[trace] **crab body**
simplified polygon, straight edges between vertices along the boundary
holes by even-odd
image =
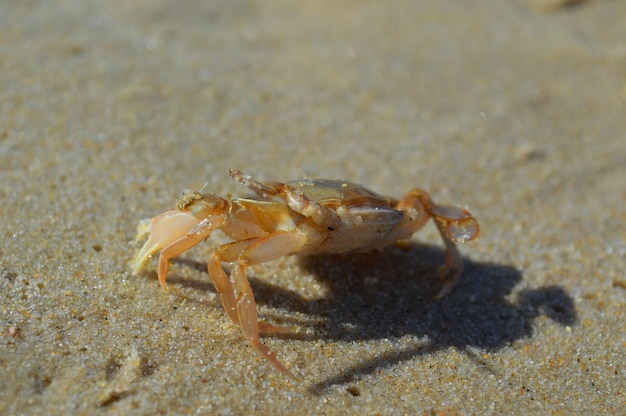
[[[321,180],[292,181],[285,184],[303,195],[316,211],[311,218],[296,211],[298,207],[297,203],[292,203],[293,207],[276,197],[267,200],[260,196],[233,199],[228,227],[221,230],[231,237],[238,240],[248,238],[239,231],[246,228],[249,224],[258,225],[265,232],[269,234],[281,231],[301,233],[307,235],[307,241],[296,253],[302,255],[339,253],[357,250],[367,250],[384,247],[402,238],[407,238],[412,234],[401,223],[415,221],[415,216],[393,209],[388,199],[369,191],[366,196],[356,192],[366,190],[354,184],[339,181]]]
[[[444,284],[438,296],[442,296],[453,287],[462,270],[462,261],[454,243],[475,239],[479,232],[478,222],[464,209],[434,204],[426,192],[416,188],[399,201],[384,197],[359,185],[343,181],[329,180],[301,180],[284,183],[274,182],[260,183],[236,170],[231,170],[229,174],[255,192],[253,196],[239,198],[222,198],[213,194],[189,193],[182,197],[175,210],[167,211],[153,218],[143,230],[150,235],[134,261],[134,273],[138,274],[153,254],[159,252],[158,273],[160,283],[164,288],[169,260],[209,238],[212,231],[219,229],[233,241],[213,249],[207,266],[209,275],[220,295],[222,303],[231,320],[242,328],[245,337],[257,351],[270,361],[278,370],[289,376],[294,377],[259,340],[259,331],[276,332],[286,329],[258,322],[254,297],[245,273],[246,266],[293,254],[309,255],[338,253],[379,249],[409,237],[432,218],[439,230],[447,249],[444,263],[439,272]],[[223,269],[222,262],[234,264],[229,277]]]

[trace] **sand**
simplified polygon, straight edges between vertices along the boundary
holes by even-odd
[[[480,1],[304,2],[275,1],[203,2],[69,0],[54,2],[0,1],[0,216],[0,410],[1,414],[327,414],[626,414],[625,331],[626,275],[626,1]],[[375,253],[316,258],[283,258],[248,269],[262,319],[295,328],[288,334],[262,336],[262,340],[302,382],[290,381],[257,355],[225,314],[205,269],[210,248],[225,241],[220,234],[172,262],[167,292],[158,287],[153,260],[141,276],[131,275],[131,262],[141,243],[135,241],[138,222],[173,207],[183,191],[204,188],[219,195],[247,193],[228,176],[227,168],[239,168],[261,180],[285,181],[305,177],[345,179],[398,198],[414,186],[428,190],[437,202],[467,207],[481,221],[482,237],[460,247],[467,267],[456,289],[440,301],[433,300],[444,246],[431,224],[406,244]]]

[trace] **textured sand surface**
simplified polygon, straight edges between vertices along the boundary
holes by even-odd
[[[575,2],[551,0],[472,1],[310,2],[269,1],[205,2],[65,0],[55,1],[0,1],[0,414],[466,414],[626,414],[626,207],[626,2],[602,0]],[[172,262],[167,293],[157,285],[154,260],[142,277],[130,274],[138,221],[173,207],[182,190],[202,188],[224,195],[246,192],[226,174],[234,166],[263,180],[291,180],[305,176],[346,179],[399,198],[414,185],[429,190],[437,202],[467,206],[480,220],[483,233],[478,241],[460,247],[468,267],[457,288],[444,299],[435,303],[436,270],[443,258],[442,244],[431,224],[407,244],[377,253],[308,259],[284,258],[249,269],[262,318],[297,328],[293,333],[261,338],[303,382],[291,382],[256,355],[224,313],[205,269],[210,246],[225,240],[219,236]]]

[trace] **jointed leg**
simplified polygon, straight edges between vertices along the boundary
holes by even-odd
[[[278,195],[284,186],[284,184],[276,182],[270,183],[262,183],[255,180],[249,175],[244,174],[238,169],[229,169],[229,174],[241,183],[249,188],[261,197],[267,199],[268,197]]]
[[[475,218],[467,211],[461,208],[450,206],[440,206],[435,204],[427,193],[419,189],[413,189],[408,195],[399,202],[396,208],[401,209],[413,208],[425,216],[420,220],[419,216],[415,230],[419,229],[429,218],[433,219],[446,246],[444,263],[438,270],[440,278],[443,282],[443,287],[435,298],[440,298],[447,294],[454,286],[463,270],[463,262],[455,243],[469,241],[477,237],[479,233],[479,225]]]
[[[272,352],[259,341],[259,329],[279,330],[280,329],[269,325],[259,325],[254,295],[247,278],[245,271],[245,266],[261,263],[295,252],[306,243],[306,236],[293,232],[277,232],[266,237],[229,244],[217,249],[209,264],[209,273],[221,297],[223,305],[232,320],[240,325],[244,336],[254,348],[280,371],[291,378],[295,378],[276,358]],[[221,266],[221,261],[230,262],[235,262],[229,279]]]
[[[231,176],[252,190],[261,197],[267,199],[271,197],[276,197],[280,198],[287,204],[289,208],[305,217],[312,219],[315,224],[319,225],[321,229],[325,229],[333,223],[336,219],[336,214],[334,210],[325,207],[305,196],[299,188],[278,182],[270,182],[262,183],[255,180],[249,175],[244,175],[239,169],[230,169],[229,172]]]
[[[440,266],[438,270],[439,278],[444,283],[442,287],[435,298],[439,299],[446,295],[456,285],[464,267],[461,256],[455,243],[451,240],[443,227],[436,217],[433,217],[442,238],[446,246],[446,250],[443,265]]]
[[[207,267],[210,278],[220,296],[223,307],[228,315],[235,324],[239,325],[239,319],[236,308],[236,302],[232,286],[229,278],[223,269],[219,255],[216,249],[212,254]]]
[[[209,276],[216,289],[220,295],[221,302],[228,315],[235,324],[240,325],[240,321],[237,312],[237,302],[235,298],[235,294],[230,277],[226,273],[221,264],[223,262],[232,262],[236,261],[243,251],[250,246],[257,243],[259,239],[251,239],[223,245],[213,251],[207,267]],[[275,333],[282,332],[286,332],[291,329],[287,327],[280,327],[260,322],[259,329],[264,332],[270,332]]]

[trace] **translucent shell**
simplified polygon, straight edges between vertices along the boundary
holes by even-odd
[[[360,185],[345,181],[333,180],[318,179],[314,180],[300,180],[286,183],[302,191],[305,196],[309,199],[316,202],[325,207],[336,209],[341,206],[346,207],[392,208],[390,199],[383,196]]]

